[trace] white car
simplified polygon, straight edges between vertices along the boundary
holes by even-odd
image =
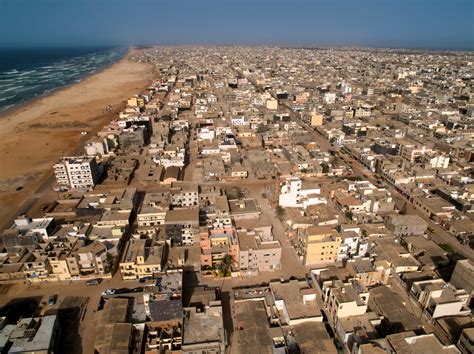
[[[116,290],[114,289],[108,289],[102,292],[102,296],[112,295],[114,294]]]

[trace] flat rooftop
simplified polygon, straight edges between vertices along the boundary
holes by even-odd
[[[214,306],[212,307],[206,307],[204,312],[197,312],[196,308],[185,309],[183,340],[183,345],[202,343],[218,342],[224,344],[225,340],[223,321],[222,308],[221,306]]]
[[[236,329],[234,333],[235,343],[237,343],[239,353],[249,353],[270,354],[274,354],[274,347],[272,338],[270,334],[270,330],[267,313],[263,301],[245,301],[234,303],[235,322],[234,325]]]

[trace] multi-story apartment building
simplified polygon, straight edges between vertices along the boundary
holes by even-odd
[[[124,280],[134,280],[149,276],[153,276],[162,271],[162,266],[165,260],[165,256],[166,244],[157,244],[151,239],[131,239],[127,244],[124,257],[120,263],[120,269],[121,275]]]
[[[417,215],[396,215],[385,218],[385,224],[390,231],[396,236],[422,235],[426,232],[428,224],[420,217]]]
[[[196,208],[182,209],[169,210],[166,215],[165,220],[165,227],[167,239],[169,239],[173,244],[184,245],[191,245],[198,241],[199,225],[199,209],[197,206]]]
[[[474,352],[474,328],[464,328],[462,332],[457,344],[457,346],[463,354],[469,354]]]
[[[339,280],[334,281],[325,281],[322,285],[323,300],[334,323],[337,324],[337,319],[346,317],[362,315],[366,313],[370,294],[366,288],[361,285],[358,281],[353,281],[349,283],[344,283]]]
[[[415,144],[401,142],[399,145],[399,155],[405,159],[411,162],[414,162],[417,158],[422,156],[432,151],[433,150],[425,146],[419,146]]]
[[[305,229],[298,229],[298,241],[296,246],[298,254],[304,265],[318,265],[332,263],[337,260],[339,248],[341,243],[341,236],[337,231],[328,226],[312,226]]]
[[[470,297],[464,289],[456,289],[455,287],[441,279],[433,279],[414,282],[410,290],[409,295],[418,302],[423,309],[423,314],[426,319],[431,322],[438,318],[448,316],[452,316],[467,315],[471,313],[467,303]]]
[[[88,189],[94,187],[99,178],[99,169],[95,157],[89,156],[77,156],[75,157],[62,157],[54,166],[54,170],[57,182],[60,186],[81,189]]]
[[[106,245],[97,241],[85,246],[80,247],[80,243],[76,245],[70,254],[66,259],[71,277],[92,276],[105,274],[109,272],[107,261],[107,249]]]
[[[182,345],[181,349],[183,354],[208,353],[225,353],[226,342],[226,333],[224,328],[223,313],[222,307],[220,301],[211,301],[209,305],[204,307],[203,311],[199,311],[193,307],[183,309],[185,310],[182,341]]]
[[[201,267],[217,267],[221,264],[222,260],[226,255],[230,255],[233,259],[233,267],[237,268],[239,264],[238,262],[239,258],[239,248],[238,237],[234,227],[230,226],[225,228],[209,230],[208,229],[201,231],[200,236],[201,258]]]
[[[196,184],[183,182],[174,182],[172,186],[170,193],[170,198],[172,206],[181,207],[194,207],[199,205],[199,198],[198,187]]]
[[[273,240],[263,240],[259,232],[246,230],[238,231],[239,250],[240,250],[238,262],[240,271],[260,271],[260,272],[277,270],[281,268],[281,245],[279,241]]]
[[[156,227],[165,223],[166,214],[169,209],[170,203],[169,192],[156,192],[154,193],[147,193],[145,196],[137,215],[137,222],[139,229],[139,231],[153,233]]]
[[[305,208],[312,205],[323,204],[327,202],[324,198],[320,196],[320,188],[303,188],[303,184],[300,178],[292,177],[286,179],[285,184],[281,188],[279,198],[279,206],[284,207],[303,207]]]
[[[450,282],[455,288],[460,289],[464,289],[471,297],[474,293],[474,262],[470,260],[467,259],[458,261],[457,262],[451,277]]]

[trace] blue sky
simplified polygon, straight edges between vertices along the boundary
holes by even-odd
[[[28,0],[0,0],[0,46],[46,46],[164,44],[260,44],[391,47],[454,49],[474,49],[474,0],[239,0]]]

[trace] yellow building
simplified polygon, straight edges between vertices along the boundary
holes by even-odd
[[[127,105],[133,107],[137,107],[138,105],[138,97],[134,96],[133,96],[129,98],[127,102]]]
[[[71,279],[71,275],[69,271],[69,268],[67,264],[66,258],[63,254],[58,257],[48,257],[49,273],[50,279],[60,281],[64,280]]]
[[[278,100],[274,99],[275,98],[271,98],[266,101],[266,108],[270,110],[277,110],[278,108]]]
[[[316,265],[336,262],[339,248],[341,241],[341,237],[337,231],[328,226],[313,226],[305,229],[299,229],[298,234],[298,241],[297,248],[298,254],[302,260],[304,265]]]
[[[133,107],[143,107],[145,106],[145,102],[143,98],[136,96],[131,96],[127,101],[127,105]]]
[[[132,239],[127,243],[125,255],[120,263],[120,270],[123,280],[134,280],[154,276],[162,271],[162,265],[165,260],[165,244],[159,245],[155,244],[152,239]]]
[[[316,112],[311,112],[311,126],[319,126],[323,125],[323,115]]]

